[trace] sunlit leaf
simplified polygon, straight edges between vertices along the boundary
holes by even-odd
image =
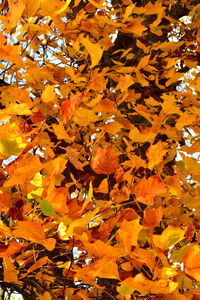
[[[147,179],[144,177],[136,186],[134,190],[136,196],[136,200],[143,203],[148,205],[152,205],[154,202],[154,198],[157,196],[164,194],[167,190],[167,189],[163,183],[157,175],[153,175]]]
[[[187,274],[198,281],[200,281],[200,252],[199,245],[195,244],[193,244],[188,248],[184,254],[183,259],[184,265],[184,269],[186,273]]]
[[[124,286],[131,287],[138,291],[147,291],[158,294],[162,293],[163,294],[168,294],[170,293],[176,289],[178,285],[178,282],[175,282],[170,280],[164,279],[162,280],[152,281],[148,279],[142,274],[138,274],[134,277],[130,277],[121,282],[120,285]]]
[[[119,166],[119,160],[117,156],[115,155],[111,145],[103,149],[104,148],[98,148],[95,156],[93,160],[92,161],[92,169],[98,174],[104,174],[108,175],[114,173],[117,169]]]
[[[12,258],[10,256],[7,256],[3,257],[3,269],[4,277],[3,277],[5,282],[13,282],[19,284],[20,284],[20,281],[18,279],[17,271],[15,266],[14,265]]]
[[[182,240],[184,239],[185,234],[185,230],[178,227],[172,227],[170,224],[162,233],[161,235],[154,235],[153,237],[153,241],[156,247],[158,247],[162,249],[166,249],[176,244]]]
[[[97,43],[94,43],[89,40],[91,39],[81,36],[79,38],[81,43],[84,45],[88,52],[91,58],[91,63],[92,61],[91,68],[92,68],[98,64],[103,54],[103,50],[101,46]]]

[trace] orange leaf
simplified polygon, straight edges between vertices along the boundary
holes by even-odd
[[[146,209],[145,211],[143,220],[143,224],[148,227],[153,228],[159,225],[159,224],[162,219],[163,214],[162,209],[162,207],[156,207],[158,208]]]
[[[81,101],[81,97],[79,94],[79,96],[72,94],[71,95],[69,100],[68,98],[63,101],[61,105],[61,116],[63,123],[67,123],[71,118],[76,109],[79,105]]]
[[[52,251],[54,249],[56,240],[52,238],[47,239],[46,240],[44,231],[43,226],[33,221],[18,221],[16,227],[16,228],[13,232],[13,233],[16,237],[20,237],[30,241],[44,245],[44,246],[48,251]]]
[[[108,182],[107,178],[106,178],[102,180],[98,188],[95,189],[96,194],[97,193],[101,193],[106,194],[108,193]]]
[[[31,272],[32,272],[37,269],[41,267],[49,261],[49,259],[46,255],[45,257],[43,257],[40,259],[29,268],[28,273]]]
[[[69,195],[68,190],[68,188],[61,187],[59,188],[50,189],[50,193],[48,190],[48,195],[46,198],[51,204],[54,210],[61,216],[63,216],[69,212],[69,210],[66,203]]]
[[[23,243],[11,242],[10,244],[6,245],[1,244],[0,247],[0,257],[4,257],[7,256],[12,255],[23,250],[27,247],[28,247],[29,244],[27,243]]]
[[[80,42],[84,45],[88,52],[91,58],[91,63],[92,61],[91,68],[92,68],[98,64],[103,54],[103,50],[98,43],[93,43],[86,37],[80,36]]]
[[[146,152],[146,155],[149,161],[148,166],[148,167],[151,171],[155,166],[159,164],[163,161],[163,157],[164,157],[168,150],[166,148],[166,144],[159,141],[157,144],[153,145],[150,146]]]
[[[87,282],[84,280],[89,280],[93,279],[93,280],[97,277],[115,279],[119,279],[119,275],[118,270],[116,263],[113,259],[111,259],[108,257],[104,257],[99,260],[89,265],[90,266],[85,266],[85,267],[78,270],[75,276],[75,280],[82,280],[83,282]]]
[[[55,102],[56,96],[56,94],[54,90],[54,86],[50,85],[46,85],[44,91],[42,93],[41,97],[43,101],[44,102],[46,103],[51,102]]]
[[[99,174],[103,174],[107,175],[115,173],[119,166],[119,160],[118,156],[115,155],[111,145],[110,145],[105,148],[104,149],[99,147],[97,149],[96,155],[92,161],[91,166],[95,173]]]
[[[12,205],[12,200],[11,200],[9,195],[5,192],[0,190],[0,210],[3,211],[7,211]]]
[[[122,32],[129,33],[131,33],[139,37],[142,36],[143,32],[147,30],[147,26],[146,28],[142,23],[143,19],[138,17],[139,18],[135,18],[134,21],[130,22],[129,22],[125,25],[123,25],[122,30]]]
[[[198,281],[200,281],[200,249],[198,244],[194,244],[189,247],[184,254],[183,258],[184,268],[185,273],[192,277],[193,278]]]
[[[160,180],[158,175],[153,175],[147,179],[144,177],[136,186],[134,190],[136,198],[136,200],[147,205],[151,205],[155,202],[154,201],[155,196],[161,195],[165,193],[167,190],[164,184]]]
[[[42,0],[26,0],[25,3],[26,1],[26,5],[23,15],[24,16],[27,18],[29,18],[33,16],[34,16],[34,15],[39,7],[40,5],[40,1]]]
[[[2,59],[6,60],[15,64],[20,64],[24,65],[24,63],[21,58],[20,56],[21,46],[14,45],[8,44],[4,45],[0,48],[0,55],[1,59]]]
[[[12,260],[10,256],[7,256],[3,257],[3,263],[4,277],[4,281],[7,282],[14,282],[18,284],[20,284],[19,279],[18,281],[17,271]]]
[[[61,115],[63,123],[67,123],[69,121],[72,116],[73,112],[71,107],[71,103],[69,99],[66,99],[62,102],[61,107]]]
[[[126,254],[123,249],[114,247],[105,243],[100,240],[97,240],[93,243],[84,243],[84,248],[89,254],[94,256],[97,257],[103,257],[118,258],[122,256],[126,255]]]
[[[81,154],[74,149],[69,147],[67,147],[66,150],[67,156],[70,161],[74,166],[77,169],[83,171],[83,165],[79,159],[80,155]]]
[[[178,284],[178,282],[175,282],[167,279],[163,279],[156,281],[152,281],[148,279],[142,274],[138,274],[134,277],[130,277],[125,279],[125,280],[120,283],[122,285],[132,287],[136,289],[134,290],[140,290],[147,291],[158,294],[162,293],[167,294],[171,293],[172,292],[177,288]]]
[[[9,24],[11,29],[15,27],[17,24],[17,23],[21,17],[23,12],[25,8],[25,5],[24,0],[10,0],[8,1],[9,7],[9,11],[7,15],[9,19]]]
[[[117,232],[117,239],[124,245],[125,249],[126,252],[130,252],[132,246],[136,246],[138,245],[138,241],[137,243],[139,233],[143,227],[143,226],[139,224],[140,220],[140,218],[138,218],[134,220],[129,222],[125,220],[121,223],[120,228]]]
[[[137,248],[136,246],[136,249],[130,254],[131,258],[132,258],[137,261],[142,263],[143,264],[145,263],[147,265],[151,268],[153,269],[155,265],[155,258],[154,254],[150,251],[142,248]]]

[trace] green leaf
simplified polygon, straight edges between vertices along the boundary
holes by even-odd
[[[42,211],[42,212],[45,216],[49,216],[57,218],[59,218],[59,217],[55,212],[51,204],[48,200],[41,200],[40,203],[40,207]]]

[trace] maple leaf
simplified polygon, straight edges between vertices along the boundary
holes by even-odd
[[[12,297],[17,292],[23,299],[82,299],[103,298],[124,299],[153,297],[166,300],[198,299],[199,290],[197,286],[200,279],[199,252],[198,242],[200,194],[199,183],[200,176],[199,165],[199,82],[199,1],[182,1],[80,0],[2,0],[0,4],[0,76],[0,256],[2,260],[2,294]]]
[[[146,179],[145,177],[138,183],[134,189],[134,192],[136,196],[136,200],[143,203],[148,205],[152,205],[154,202],[154,198],[159,195],[166,193],[167,189],[163,182],[160,180],[159,176],[155,175],[154,175]]]
[[[138,236],[140,231],[142,230],[143,226],[139,224],[140,219],[138,218],[132,221],[128,221],[124,220],[121,224],[120,228],[117,233],[117,238],[118,238],[120,242],[122,242],[125,248],[125,251],[130,252],[132,246],[137,246],[138,244]]]
[[[111,145],[110,145],[105,148],[102,148],[98,147],[96,153],[95,157],[92,160],[91,166],[95,173],[99,174],[103,174],[108,175],[115,173],[119,166],[119,159],[117,155],[115,154]]]
[[[159,224],[162,219],[163,214],[162,207],[156,207],[158,208],[146,209],[145,212],[143,220],[143,223],[148,227],[153,228],[159,225]]]
[[[151,145],[148,149],[146,153],[146,155],[149,161],[148,166],[149,169],[153,169],[156,166],[160,164],[163,160],[163,158],[166,154],[168,150],[166,148],[166,144],[159,141],[157,144],[153,145]]]
[[[61,105],[61,115],[63,123],[67,123],[71,118],[81,101],[81,97],[80,96],[76,96],[72,94],[69,100],[68,98],[63,101]]]

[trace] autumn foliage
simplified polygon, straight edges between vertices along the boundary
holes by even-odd
[[[199,163],[200,141],[199,137],[200,105],[199,99],[200,89],[200,3],[194,0],[70,0],[2,0],[0,4],[0,79],[0,242],[0,286],[2,299],[8,299],[15,293],[22,295],[24,300],[77,299],[117,299],[122,300],[137,299],[200,300],[200,167]]]

